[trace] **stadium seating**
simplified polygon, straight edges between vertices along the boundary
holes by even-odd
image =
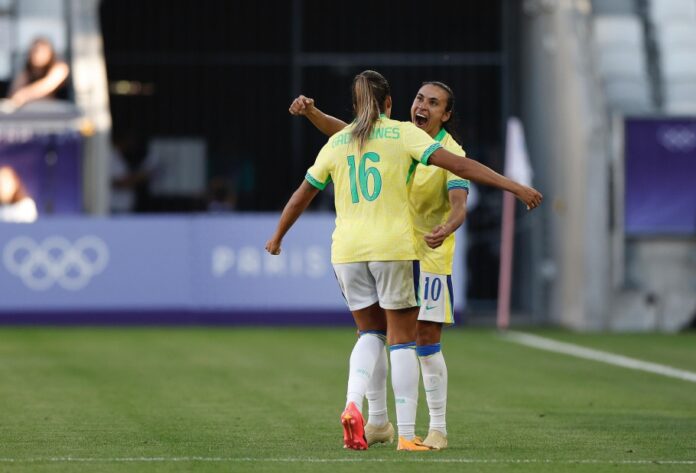
[[[8,0],[0,0],[0,80],[9,80],[12,73],[12,22],[11,18],[12,8],[12,3]]]
[[[664,108],[666,113],[673,114],[688,114],[693,115],[696,111],[696,77],[690,81],[678,82],[670,82],[666,87]]]
[[[649,4],[649,14],[652,21],[657,24],[660,24],[673,21],[680,21],[689,20],[696,21],[696,1],[692,0],[652,0]]]
[[[615,9],[598,11],[610,13],[594,16],[594,34],[599,72],[608,104],[613,109],[626,113],[636,113],[649,112],[652,107],[651,92],[645,50],[643,26],[638,16],[630,13],[633,2],[612,2]],[[604,2],[596,2],[605,6]]]
[[[623,79],[629,78],[639,81],[645,77],[646,73],[646,64],[644,55],[637,53],[635,49],[627,48],[618,48],[614,49],[605,49],[599,53],[598,61],[602,77],[606,80]]]
[[[637,8],[641,4],[632,0],[598,0],[593,3],[594,18],[593,23],[598,68],[608,104],[614,110],[626,113],[635,113],[661,111],[670,114],[696,114],[696,36],[696,0],[652,0],[646,3],[647,8]]]
[[[59,56],[63,58],[67,57],[68,43],[67,31],[65,21],[66,8],[64,3],[51,0],[23,0],[19,2],[12,2],[8,0],[0,0],[0,80],[5,81],[11,80],[13,73],[22,67],[26,52],[34,39],[39,36],[46,37],[52,42]]]
[[[696,114],[696,0],[651,0],[649,8],[649,19],[655,31],[655,41],[659,59],[659,66],[662,85],[663,108],[666,113],[673,114]]]
[[[12,50],[10,46],[11,44],[11,21],[8,15],[4,15],[0,13],[0,80],[9,80],[12,74]]]
[[[679,20],[677,21],[656,25],[656,33],[657,39],[662,48],[669,49],[696,49],[696,30],[695,25],[696,21]]]
[[[634,0],[594,0],[592,3],[592,8],[595,15],[599,15],[636,14],[636,5]]]
[[[633,114],[643,113],[651,111],[652,107],[650,88],[647,81],[614,79],[604,83],[604,89],[610,103],[616,108],[626,113]]]
[[[661,65],[663,78],[668,83],[691,80],[696,80],[696,51],[692,51],[664,48],[661,49]]]
[[[641,47],[643,42],[643,35],[642,26],[635,15],[603,15],[596,17],[594,21],[595,37],[598,43],[605,46],[614,47],[622,46],[625,47]]]

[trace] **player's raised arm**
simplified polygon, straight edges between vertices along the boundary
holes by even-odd
[[[281,251],[282,240],[287,232],[308,206],[320,190],[311,185],[304,179],[300,186],[293,194],[284,208],[280,218],[275,232],[271,238],[267,241],[265,248],[271,255],[278,255]]]
[[[330,115],[324,113],[315,106],[314,99],[301,95],[292,102],[289,111],[291,115],[300,116],[304,116],[309,119],[312,124],[321,132],[327,136],[331,136],[346,127],[347,123]]]
[[[543,198],[542,194],[535,189],[518,183],[506,177],[501,175],[484,165],[472,159],[462,159],[456,155],[442,148],[439,148],[431,154],[428,160],[428,164],[434,165],[444,168],[461,177],[478,183],[495,187],[511,192],[520,200],[525,203],[529,210],[536,208],[541,204]]]

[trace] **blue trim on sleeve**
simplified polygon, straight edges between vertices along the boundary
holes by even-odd
[[[316,179],[307,172],[305,176],[305,180],[307,180],[311,185],[320,190],[324,190],[328,183],[332,181],[330,175],[329,177],[325,183],[322,183]]]
[[[437,343],[433,344],[420,346],[417,346],[416,349],[417,356],[422,357],[429,356],[437,353],[441,351],[441,343]]]
[[[448,190],[459,189],[463,189],[468,191],[470,187],[470,183],[468,180],[462,179],[458,179],[460,180],[452,180],[447,182],[447,188]]]
[[[411,342],[400,344],[391,345],[389,348],[390,352],[393,351],[401,349],[415,349],[416,347],[416,342],[414,341],[412,342]]]
[[[420,162],[425,165],[429,165],[428,162],[429,157],[436,151],[442,147],[441,143],[436,142],[432,144],[426,149],[421,157]]]

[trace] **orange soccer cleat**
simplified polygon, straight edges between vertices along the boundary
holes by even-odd
[[[415,436],[413,440],[408,440],[400,436],[398,442],[397,450],[402,451],[430,451],[431,448],[422,444],[421,438]]]

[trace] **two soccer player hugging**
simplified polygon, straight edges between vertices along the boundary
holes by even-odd
[[[283,237],[317,194],[333,181],[337,219],[332,238],[331,259],[340,288],[356,323],[359,335],[350,357],[346,406],[340,417],[345,448],[362,450],[373,444],[393,441],[394,429],[388,418],[386,384],[388,368],[386,349],[388,343],[398,430],[398,450],[415,451],[438,450],[447,448],[446,412],[447,390],[447,369],[440,345],[442,326],[454,323],[451,273],[454,250],[454,232],[465,220],[469,180],[511,192],[532,210],[541,204],[542,196],[537,190],[517,183],[470,159],[446,129],[453,113],[454,96],[450,88],[441,82],[425,82],[419,90],[411,108],[411,122],[391,120],[392,100],[388,81],[378,72],[366,70],[355,77],[351,86],[355,120],[348,124],[319,110],[312,99],[300,95],[291,105],[290,114],[306,116],[321,132],[330,137],[283,210],[275,232],[265,246],[272,255],[280,254]],[[430,415],[429,433],[423,440],[415,434],[420,361]],[[366,424],[361,410],[367,396],[370,416]]]

